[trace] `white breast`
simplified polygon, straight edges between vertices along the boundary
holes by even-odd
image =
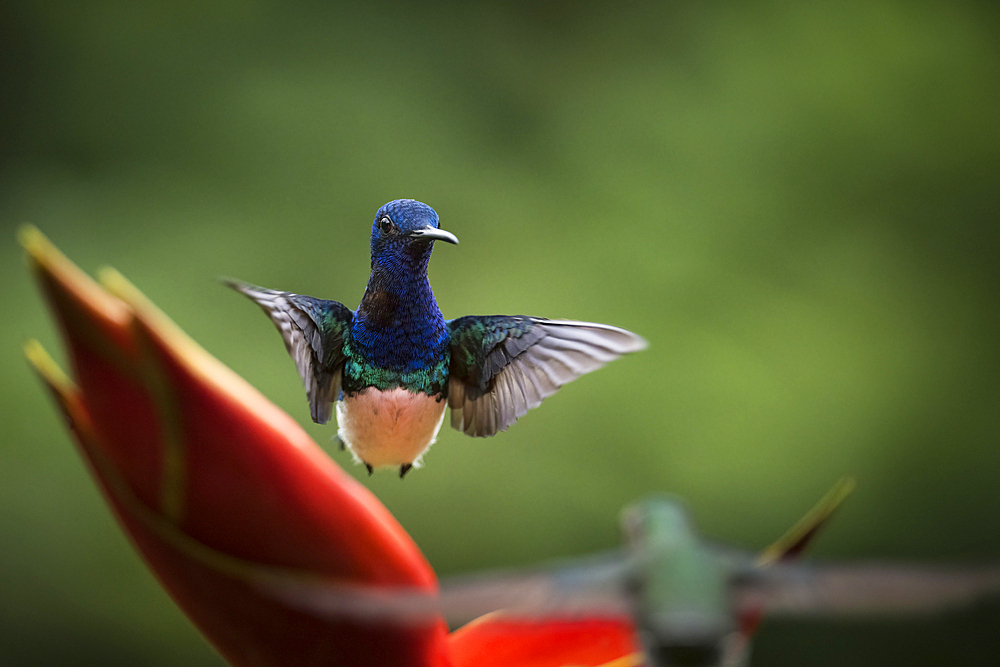
[[[400,388],[384,391],[370,388],[337,402],[338,434],[341,440],[351,451],[357,461],[375,467],[398,467],[404,464],[421,465],[421,457],[434,441],[442,424],[447,401],[439,400],[424,393],[413,392]]]

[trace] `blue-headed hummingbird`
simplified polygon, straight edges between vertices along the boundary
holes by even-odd
[[[437,437],[447,405],[451,410],[451,426],[473,437],[487,437],[504,430],[564,384],[627,353],[644,349],[646,341],[627,330],[602,324],[521,316],[468,316],[445,321],[434,297],[426,272],[435,240],[458,244],[456,236],[440,228],[438,215],[430,206],[409,198],[388,202],[378,210],[371,228],[371,274],[361,303],[354,312],[339,302],[268,289],[232,280],[226,282],[258,303],[278,328],[304,382],[314,422],[327,423],[336,404],[340,441],[370,472],[379,467],[398,467],[401,477],[414,467]]]

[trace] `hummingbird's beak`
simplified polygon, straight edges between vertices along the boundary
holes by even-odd
[[[454,244],[460,243],[456,236],[449,232],[444,230],[428,226],[424,228],[412,231],[408,234],[412,238],[423,241],[430,241],[439,240]]]

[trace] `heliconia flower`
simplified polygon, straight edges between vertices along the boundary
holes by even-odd
[[[351,590],[435,596],[438,579],[414,542],[372,493],[338,467],[292,418],[195,343],[116,271],[102,271],[100,286],[71,263],[37,230],[27,227],[20,236],[32,266],[60,324],[73,369],[73,380],[66,376],[35,341],[26,346],[27,355],[55,397],[99,486],[123,529],[172,598],[229,662],[238,666],[319,665],[504,667],[624,667],[643,664],[629,619],[517,620],[491,614],[449,635],[444,620],[433,614],[405,620],[388,615],[330,617],[313,614],[277,597],[272,591],[295,583],[329,585]]]
[[[492,667],[514,666],[521,667],[637,667],[646,664],[643,654],[636,644],[634,628],[627,619],[599,618],[592,619],[540,620],[510,618],[497,614],[485,616],[452,633],[450,640],[451,655],[456,665]]]

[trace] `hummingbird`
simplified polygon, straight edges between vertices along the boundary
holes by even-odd
[[[645,660],[637,652],[604,664],[658,667],[736,667],[748,664],[752,636],[764,617],[848,618],[909,617],[947,611],[1000,597],[1000,564],[950,566],[891,562],[801,563],[799,559],[854,487],[853,480],[843,479],[805,516],[761,554],[753,554],[706,537],[697,528],[682,498],[656,494],[629,505],[620,515],[622,548],[534,566],[467,573],[442,579],[438,592],[379,586],[370,588],[291,577],[269,579],[259,590],[288,605],[321,618],[367,621],[384,619],[403,624],[425,624],[443,618],[454,628],[489,613],[496,620],[539,624],[610,619],[630,621]]]
[[[438,215],[430,206],[410,198],[390,201],[378,209],[371,228],[371,272],[363,298],[354,312],[340,302],[269,289],[226,278],[225,283],[255,301],[276,325],[304,383],[313,421],[327,424],[336,405],[339,441],[371,475],[375,468],[397,467],[401,479],[412,467],[420,467],[424,453],[434,443],[449,406],[452,427],[472,437],[488,437],[506,429],[561,386],[625,354],[646,348],[645,339],[625,329],[596,323],[522,316],[467,316],[445,321],[426,275],[435,240],[458,245],[457,236],[440,228]]]

